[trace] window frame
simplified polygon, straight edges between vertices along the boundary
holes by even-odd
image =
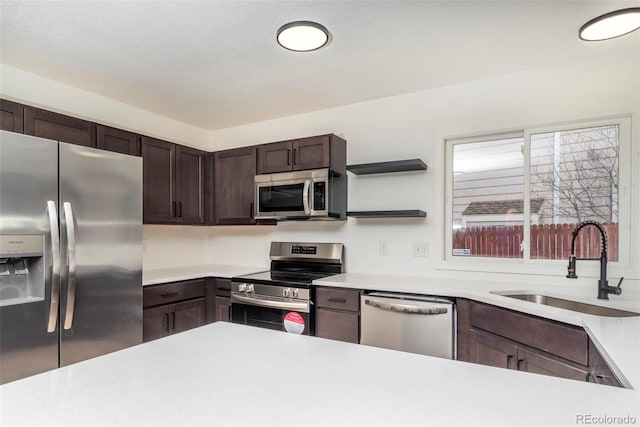
[[[618,170],[619,177],[618,200],[618,225],[620,230],[618,238],[619,256],[617,261],[608,262],[615,269],[627,269],[631,267],[631,238],[636,224],[631,223],[632,193],[632,115],[618,115],[603,118],[579,120],[552,124],[524,127],[522,129],[463,136],[445,137],[443,142],[445,167],[443,169],[444,210],[442,214],[442,258],[437,268],[442,269],[504,273],[541,274],[558,274],[560,266],[566,267],[567,260],[530,259],[530,237],[531,217],[530,212],[531,168],[531,136],[535,134],[610,125],[619,125]],[[454,145],[511,138],[522,137],[524,160],[523,168],[524,230],[523,240],[521,244],[522,258],[472,257],[456,256],[452,255],[453,243],[453,149]],[[597,262],[582,262],[580,268],[581,275],[590,277],[599,275],[599,267]]]

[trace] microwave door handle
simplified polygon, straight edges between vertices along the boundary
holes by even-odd
[[[303,201],[304,211],[306,215],[310,215],[311,211],[309,204],[309,192],[311,184],[311,180],[305,180],[303,190]]]

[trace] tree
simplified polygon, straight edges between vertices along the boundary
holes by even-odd
[[[544,198],[551,204],[553,223],[572,222],[579,222],[589,219],[605,222],[617,222],[618,212],[618,162],[619,150],[618,125],[591,128],[531,135],[532,148],[531,185],[532,198]]]

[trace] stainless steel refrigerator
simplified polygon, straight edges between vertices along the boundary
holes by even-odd
[[[8,132],[0,131],[0,384],[138,344],[142,342],[142,159],[135,157]]]

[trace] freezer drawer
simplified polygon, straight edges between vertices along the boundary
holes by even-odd
[[[455,306],[453,302],[442,298],[435,298],[416,295],[376,293],[361,296],[361,344],[451,359],[455,358]]]

